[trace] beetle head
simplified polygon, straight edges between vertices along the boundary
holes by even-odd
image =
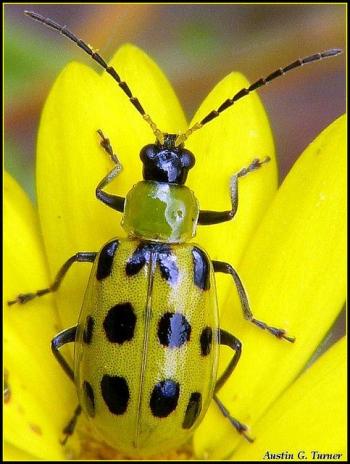
[[[195,157],[190,151],[184,148],[184,145],[175,146],[176,134],[164,134],[164,141],[162,144],[158,142],[154,144],[150,144],[143,147],[140,153],[140,157],[143,163],[143,176],[144,180],[151,180],[161,182],[172,183],[181,185],[185,183],[189,169],[193,167],[195,163]]]

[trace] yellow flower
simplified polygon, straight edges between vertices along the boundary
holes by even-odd
[[[341,117],[326,129],[305,151],[277,192],[277,171],[272,138],[267,118],[258,96],[253,93],[190,137],[186,145],[196,156],[196,165],[189,175],[188,185],[196,194],[203,209],[229,209],[229,180],[231,175],[257,158],[270,157],[273,161],[239,181],[239,210],[232,222],[198,229],[196,240],[207,250],[212,258],[227,261],[237,268],[248,292],[254,315],[272,325],[284,328],[298,339],[294,345],[276,339],[243,319],[235,288],[228,276],[219,275],[217,281],[222,327],[236,335],[243,343],[243,353],[237,368],[219,394],[231,414],[250,426],[256,441],[251,445],[238,435],[213,403],[195,434],[192,448],[169,454],[168,458],[196,457],[207,459],[262,460],[266,452],[303,451],[309,459],[312,450],[324,453],[340,453],[345,460],[345,361],[344,340],[339,342],[304,373],[300,373],[325,336],[344,303],[345,293],[345,118]],[[47,287],[64,261],[78,251],[98,251],[105,242],[115,236],[125,236],[117,213],[96,200],[94,189],[112,165],[100,146],[96,130],[101,129],[108,136],[125,169],[108,190],[123,195],[141,178],[140,148],[154,140],[152,132],[108,75],[99,75],[86,66],[73,62],[64,69],[53,86],[42,115],[38,139],[37,168],[38,214],[33,208],[21,189],[10,176],[5,175],[5,301],[13,299],[16,295]],[[118,459],[118,453],[94,442],[88,435],[82,417],[76,433],[63,448],[58,440],[77,403],[75,389],[51,354],[50,341],[58,331],[76,324],[89,272],[89,264],[75,264],[56,295],[46,295],[23,306],[4,306],[5,422],[5,459],[12,460],[83,458]],[[185,131],[187,123],[173,90],[157,66],[139,49],[126,44],[110,62],[125,80],[161,130],[176,133]],[[220,82],[204,102],[194,118],[194,123],[248,83],[242,75],[233,73]],[[227,364],[231,354],[223,348],[220,359],[220,371]]]

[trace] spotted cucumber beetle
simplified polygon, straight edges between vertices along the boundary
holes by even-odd
[[[79,403],[72,418],[64,430],[64,442],[73,432],[82,409],[96,430],[110,445],[131,456],[145,456],[175,448],[187,441],[204,416],[212,399],[237,430],[250,440],[245,425],[233,418],[216,394],[234,370],[241,355],[242,347],[238,338],[219,327],[215,273],[224,273],[231,276],[238,292],[245,318],[275,336],[293,342],[283,329],[275,328],[255,318],[250,309],[246,292],[238,274],[230,264],[210,259],[202,248],[188,241],[195,236],[197,225],[209,225],[229,221],[236,215],[238,201],[238,179],[260,168],[270,158],[255,159],[231,178],[231,207],[229,211],[201,211],[194,193],[185,186],[188,171],[194,166],[195,157],[184,145],[188,137],[214,119],[240,99],[269,82],[293,69],[320,59],[339,55],[340,49],[328,50],[296,61],[241,90],[182,134],[168,134],[160,130],[114,68],[108,66],[103,58],[64,26],[33,12],[25,12],[28,16],[57,31],[75,43],[87,53],[114,79],[138,112],[153,131],[156,141],[142,148],[139,155],[143,164],[143,180],[133,186],[125,198],[110,194],[103,189],[120,174],[121,165],[108,138],[98,129],[101,146],[114,163],[113,169],[101,180],[96,189],[96,197],[108,206],[122,213],[122,225],[129,238],[111,240],[98,252],[78,252],[64,263],[51,286],[33,293],[21,294],[8,304],[24,303],[58,289],[69,268],[76,262],[94,263],[77,325],[61,332],[52,341],[53,353],[66,373],[76,385]],[[234,351],[233,357],[221,376],[217,379],[219,345],[226,345]],[[75,343],[74,370],[68,363],[59,350],[66,343]]]

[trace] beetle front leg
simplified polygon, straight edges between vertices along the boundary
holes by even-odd
[[[122,169],[122,166],[116,154],[114,154],[113,149],[108,138],[105,137],[101,129],[97,131],[101,138],[100,144],[115,164],[115,166],[100,182],[96,188],[96,197],[101,201],[111,208],[123,213],[124,209],[125,198],[118,196],[110,194],[102,190],[105,187],[116,177],[118,176]]]
[[[201,210],[199,214],[198,223],[200,225],[211,225],[224,222],[229,221],[235,216],[238,206],[238,178],[247,175],[247,174],[256,170],[262,166],[265,163],[269,162],[271,158],[267,157],[262,160],[254,159],[248,167],[242,168],[239,172],[232,176],[231,181],[230,189],[231,203],[231,210],[219,212],[213,211]]]
[[[69,343],[75,342],[77,327],[78,326],[74,326],[61,332],[55,336],[51,343],[51,348],[54,355],[64,371],[74,383],[74,372],[60,352],[59,349],[66,344]],[[62,445],[66,444],[67,440],[74,432],[77,422],[78,418],[83,410],[79,404],[76,408],[72,417],[63,430],[64,437],[61,441]]]
[[[34,293],[30,293],[20,294],[13,300],[7,302],[9,306],[17,303],[24,304],[33,299],[44,295],[48,293],[57,291],[64,277],[69,269],[73,263],[78,262],[94,262],[98,252],[78,252],[66,261],[61,268],[57,274],[53,283],[50,287],[43,289],[38,290]]]
[[[278,338],[282,338],[288,341],[293,343],[295,341],[295,337],[290,337],[286,335],[286,330],[277,328],[267,325],[265,322],[255,319],[249,305],[248,297],[240,278],[234,268],[229,264],[224,262],[218,261],[212,261],[215,272],[220,272],[232,275],[232,277],[236,286],[242,307],[245,318],[259,327],[268,331],[272,334]]]

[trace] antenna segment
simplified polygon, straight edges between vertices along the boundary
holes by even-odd
[[[158,128],[149,115],[145,111],[138,99],[133,95],[127,83],[122,80],[114,68],[108,65],[102,57],[83,41],[75,36],[66,26],[63,26],[52,20],[34,12],[24,11],[24,14],[50,28],[55,30],[73,42],[85,52],[103,68],[104,68],[109,75],[117,82],[119,86],[126,95],[135,108],[141,115],[151,128],[159,143],[164,144],[164,134]]]
[[[231,98],[228,99],[221,104],[219,108],[208,113],[201,121],[196,123],[184,133],[178,136],[175,142],[175,146],[181,145],[193,132],[202,128],[203,126],[217,117],[225,110],[231,107],[236,102],[247,95],[277,78],[285,74],[293,69],[297,68],[309,63],[338,55],[343,52],[341,49],[335,48],[336,49],[331,49],[305,57],[306,58],[299,59],[282,68],[280,68],[274,71],[265,78],[261,78],[252,84],[247,88],[242,89]]]

